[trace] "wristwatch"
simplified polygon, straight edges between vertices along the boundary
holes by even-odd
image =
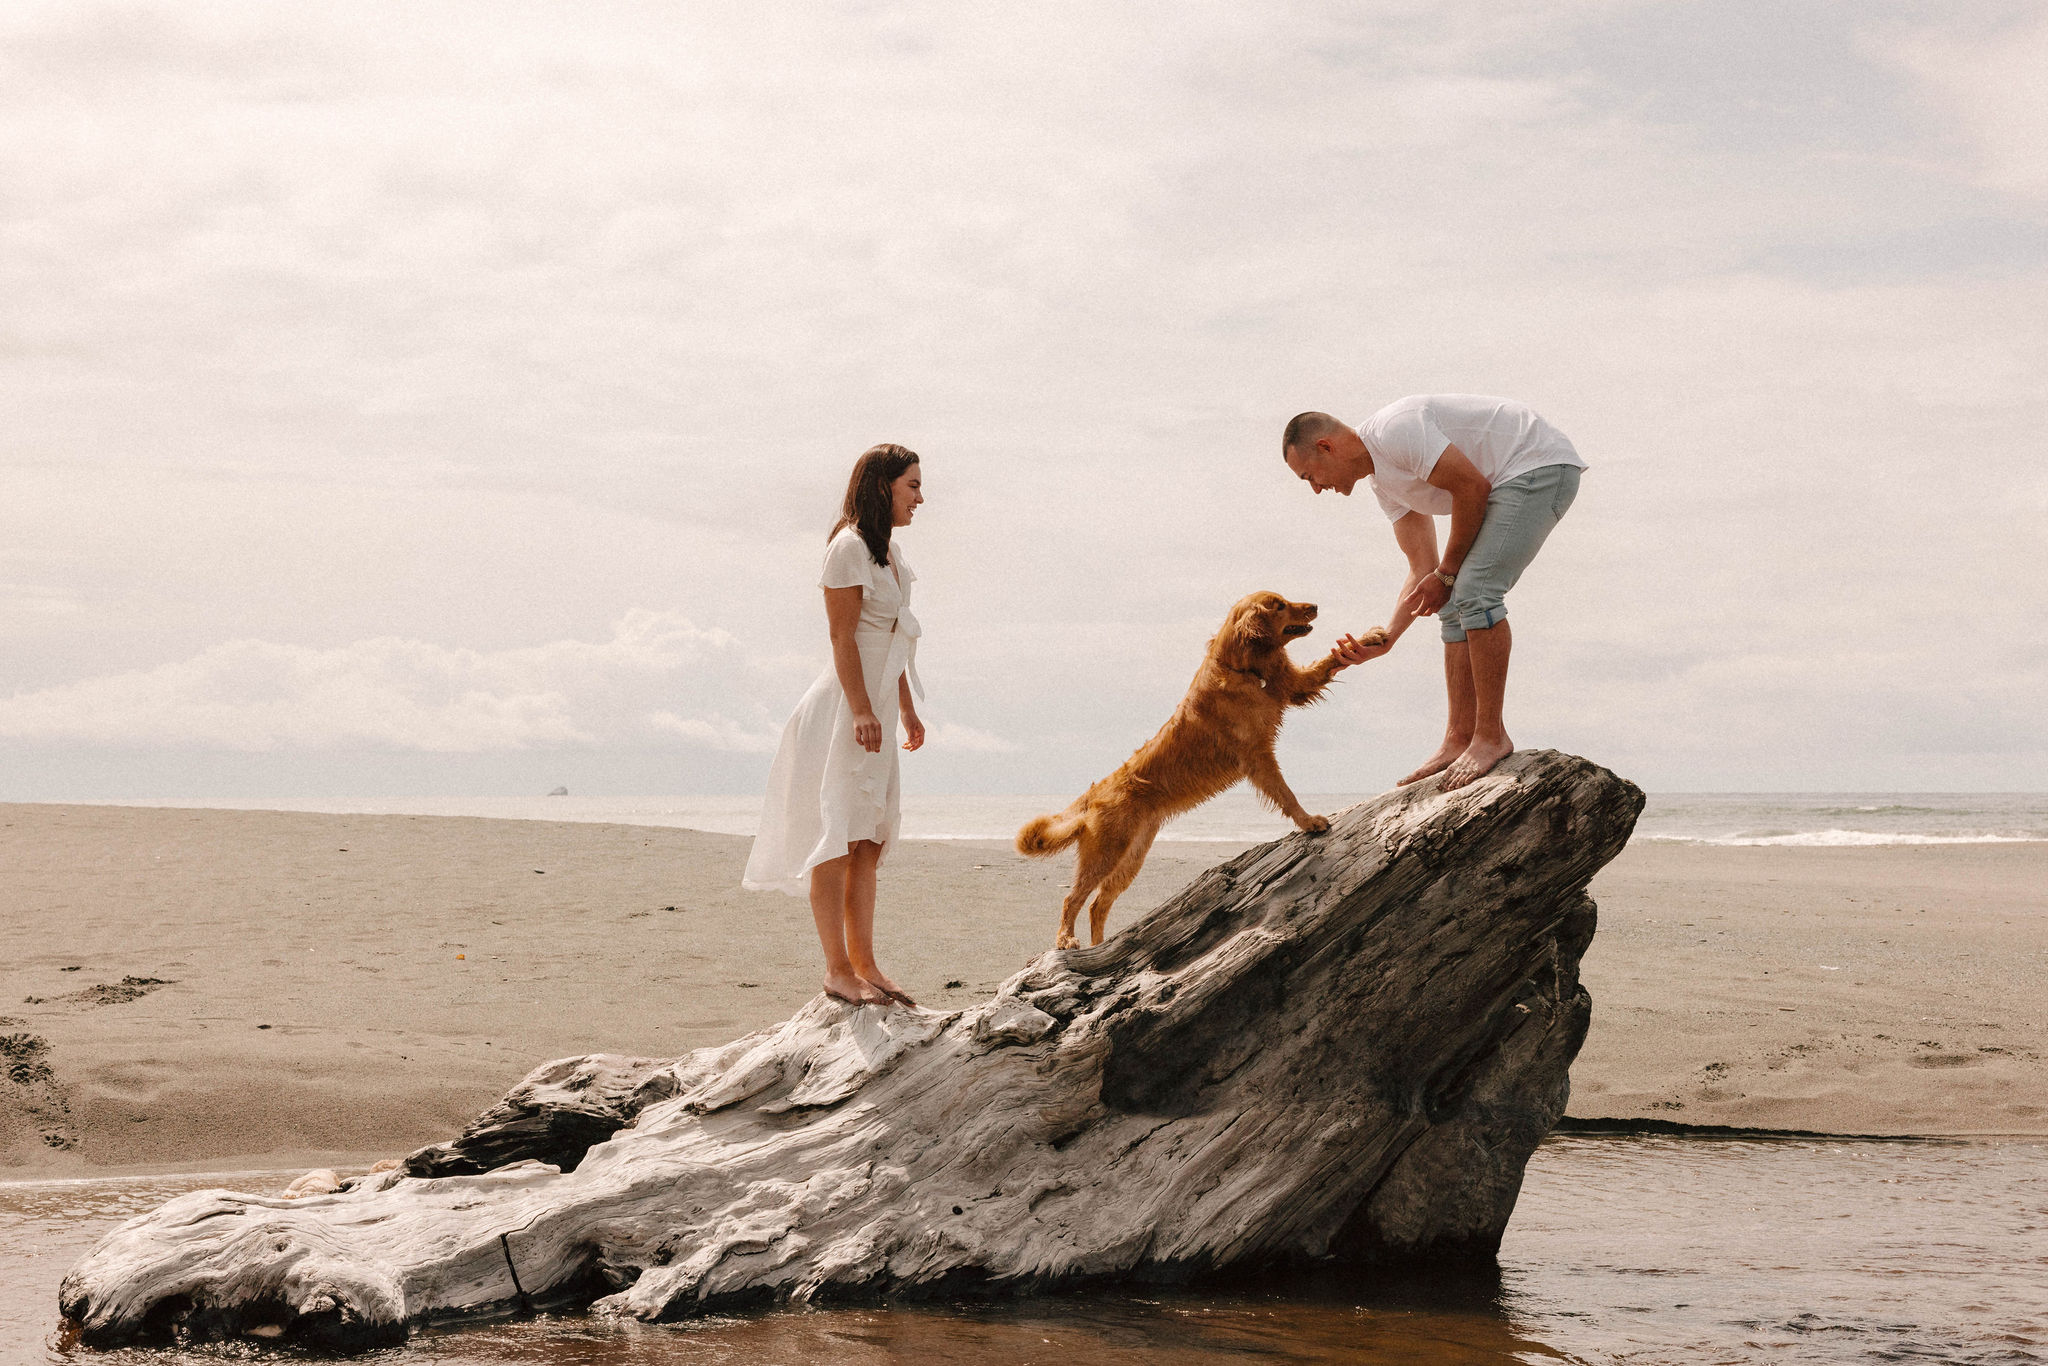
[[[1456,576],[1447,574],[1439,569],[1433,569],[1432,573],[1437,580],[1447,588],[1455,587]]]

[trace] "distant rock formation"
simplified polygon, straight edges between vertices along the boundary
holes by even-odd
[[[569,795],[569,791],[566,786],[557,786],[549,791],[546,795],[552,797]]]
[[[543,1066],[461,1136],[338,1193],[289,1200],[212,1191],[186,1195],[112,1233],[65,1278],[60,1306],[85,1344],[246,1336],[346,1349],[401,1339],[415,1324],[575,1305],[657,1320],[780,1300],[1034,1288],[1105,1277],[1165,1279],[1286,1264],[1491,1259],[1513,1207],[1529,1153],[1561,1114],[1591,1007],[1576,971],[1595,924],[1586,883],[1624,845],[1644,799],[1634,786],[1583,759],[1524,751],[1459,792],[1406,789],[1340,813],[1327,835],[1291,835],[1222,864],[1101,947],[1045,953],[979,1006],[948,1014],[845,1005],[821,996],[781,1025],[671,1062],[592,1056]]]

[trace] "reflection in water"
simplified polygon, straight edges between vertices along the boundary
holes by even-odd
[[[1114,1364],[1174,1361],[1401,1362],[1429,1366],[1492,1366],[1559,1359],[1559,1354],[1519,1334],[1482,1292],[1475,1303],[1446,1304],[1438,1295],[1405,1306],[1392,1299],[1244,1293],[1222,1295],[1117,1293],[1064,1295],[1011,1303],[790,1311],[672,1326],[614,1325],[594,1322],[508,1325],[493,1332],[423,1335],[407,1352],[407,1362],[463,1363],[550,1362],[597,1366],[677,1366],[681,1363],[833,1362],[839,1366],[879,1366],[907,1362]]]
[[[495,1366],[543,1362],[574,1366],[771,1366],[775,1363],[1049,1363],[1070,1366],[1161,1361],[1413,1363],[1417,1366],[1532,1366],[1546,1362],[2048,1362],[2048,1143],[1737,1142],[1660,1138],[1558,1138],[1538,1150],[1496,1273],[1476,1278],[1299,1275],[1199,1289],[1118,1289],[1008,1301],[780,1311],[660,1326],[567,1316],[419,1334],[410,1344],[360,1358],[384,1366]],[[0,1363],[71,1361],[80,1366],[158,1366],[264,1357],[242,1348],[66,1354],[51,1347],[56,1285],[67,1267],[113,1225],[182,1191],[220,1184],[280,1190],[290,1174],[0,1186]]]

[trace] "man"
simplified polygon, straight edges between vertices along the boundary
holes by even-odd
[[[1289,468],[1318,494],[1331,489],[1348,497],[1359,478],[1368,478],[1409,566],[1383,645],[1364,645],[1347,635],[1338,641],[1338,655],[1349,665],[1379,656],[1421,615],[1438,613],[1444,645],[1449,718],[1442,746],[1400,782],[1405,785],[1443,771],[1446,791],[1481,777],[1515,748],[1504,727],[1502,711],[1512,638],[1503,600],[1574,499],[1585,464],[1568,439],[1526,405],[1500,398],[1442,393],[1404,398],[1376,412],[1355,430],[1324,412],[1304,412],[1287,423],[1282,453]],[[1434,517],[1449,514],[1448,541],[1439,555]]]

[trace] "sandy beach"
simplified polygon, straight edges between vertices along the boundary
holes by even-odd
[[[448,1136],[539,1061],[590,1050],[669,1056],[784,1018],[816,991],[819,967],[806,904],[738,889],[744,838],[629,826],[398,816],[344,816],[37,804],[0,806],[0,917],[9,944],[0,972],[0,1172],[10,1178],[370,1161]],[[1872,1134],[2048,1134],[2042,974],[2048,967],[2048,843],[1812,849],[1634,844],[1594,882],[1602,923],[1583,970],[1595,1002],[1593,1030],[1573,1071],[1572,1116]],[[1067,861],[1025,862],[999,843],[907,842],[884,870],[878,938],[886,966],[926,1004],[943,1010],[976,1000],[1048,946]],[[1111,925],[1123,926],[1233,848],[1161,844]]]

